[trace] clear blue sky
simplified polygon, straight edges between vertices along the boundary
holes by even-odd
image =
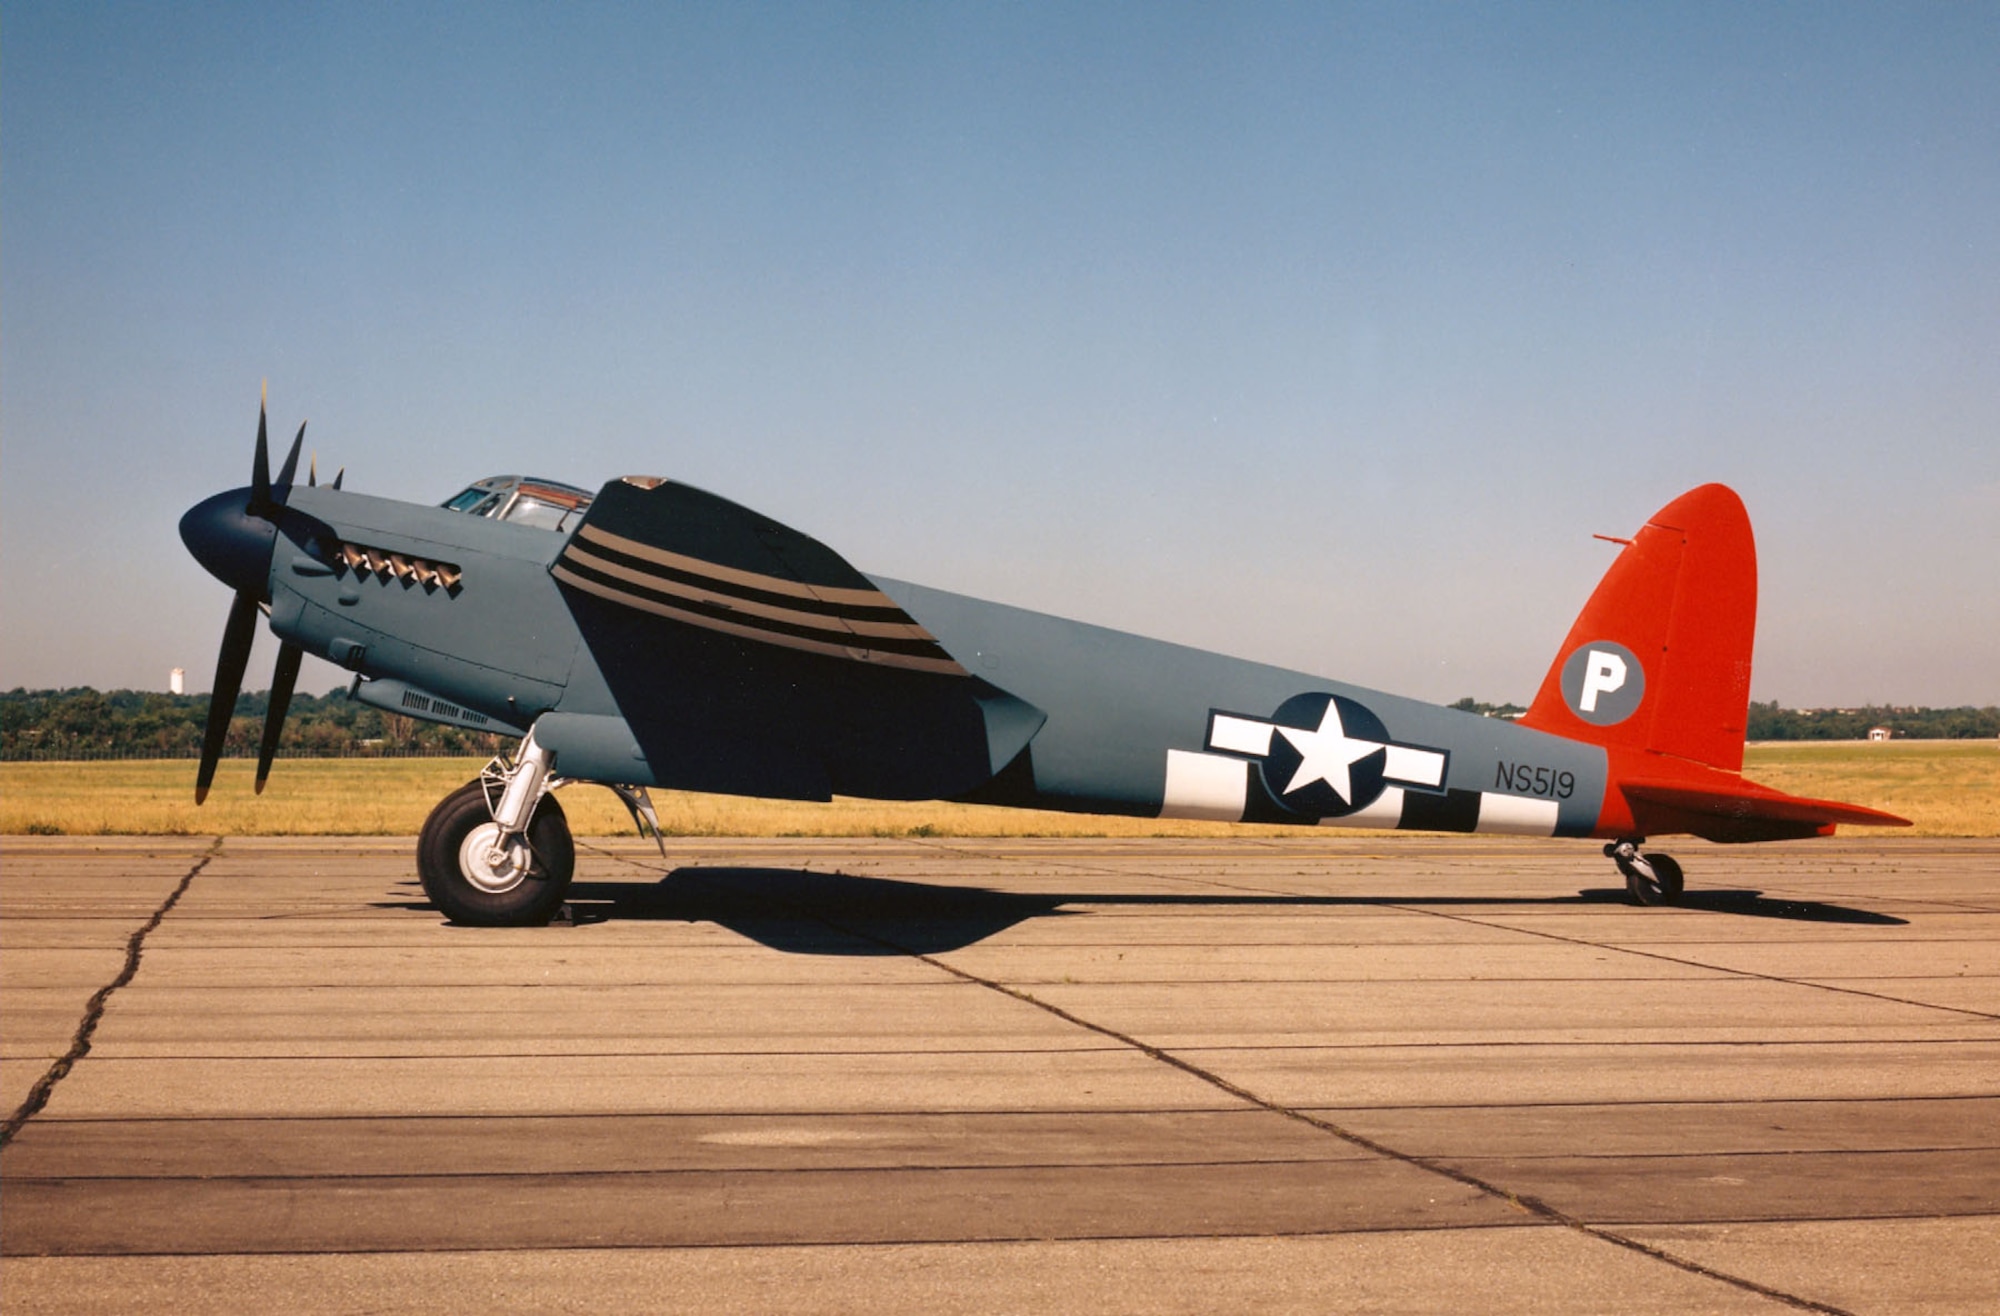
[[[589,484],[630,471],[680,477],[801,527],[867,569],[1428,697],[1527,698],[1612,551],[1590,533],[1628,534],[1685,487],[1721,479],[1744,494],[1758,531],[1764,584],[1754,697],[1792,704],[2000,702],[2000,5],[1563,5],[105,5],[9,3],[0,34],[0,684],[162,687],[175,664],[206,689],[229,596],[180,549],[176,518],[202,495],[247,481],[259,381],[269,378],[274,430],[310,416],[309,446],[363,492],[435,502],[476,476],[519,469]]]

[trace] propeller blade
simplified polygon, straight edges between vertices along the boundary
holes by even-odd
[[[330,487],[336,491],[341,489],[344,476],[344,465],[337,472],[332,482]]]
[[[259,614],[258,597],[247,592],[238,592],[234,598],[218,656],[196,784],[196,804],[204,802],[210,789],[225,741],[252,643]]]
[[[282,732],[284,722],[299,670],[302,653],[300,646],[282,641],[270,690],[269,706],[261,743],[255,781],[255,794],[263,792]]]
[[[252,495],[248,510],[254,514],[260,514],[270,506],[271,490],[265,404],[260,400],[259,424],[254,453],[251,489]]]
[[[308,481],[308,488],[317,487],[316,470],[316,452],[309,456]]]
[[[300,454],[306,426],[303,421],[274,483],[274,492],[280,500],[289,492],[295,475],[297,460]]]

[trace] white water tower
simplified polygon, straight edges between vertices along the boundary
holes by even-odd
[[[175,667],[170,670],[169,687],[171,694],[180,695],[185,694],[185,668]]]

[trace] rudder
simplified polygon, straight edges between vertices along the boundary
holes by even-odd
[[[1578,616],[1521,725],[1610,748],[1651,751],[1735,773],[1742,767],[1755,623],[1757,586],[1754,538],[1743,502],[1727,485],[1708,484],[1687,492],[1656,513],[1619,554]]]

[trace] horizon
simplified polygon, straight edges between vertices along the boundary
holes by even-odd
[[[1849,713],[1873,711],[1918,713],[1972,709],[1978,712],[2000,707],[2000,699],[1987,703],[1937,703],[1867,700],[1837,705],[1791,705],[1775,699],[1751,700],[1752,706],[1776,707],[1783,712],[1816,713],[1826,712]],[[166,688],[125,686],[107,688],[87,685],[28,687],[18,685],[0,689],[0,699],[20,695],[61,694],[85,690],[104,695],[129,694],[162,695],[191,700],[208,700],[213,690],[189,690],[177,694]],[[1526,709],[1528,703],[1514,699],[1489,700],[1467,693],[1450,700],[1424,701],[1448,708],[1467,699],[1486,708],[1516,707]],[[318,692],[301,687],[294,690],[293,699],[325,699],[349,694],[355,680],[351,677]],[[239,690],[238,701],[268,698],[269,687],[253,688],[246,686]]]

